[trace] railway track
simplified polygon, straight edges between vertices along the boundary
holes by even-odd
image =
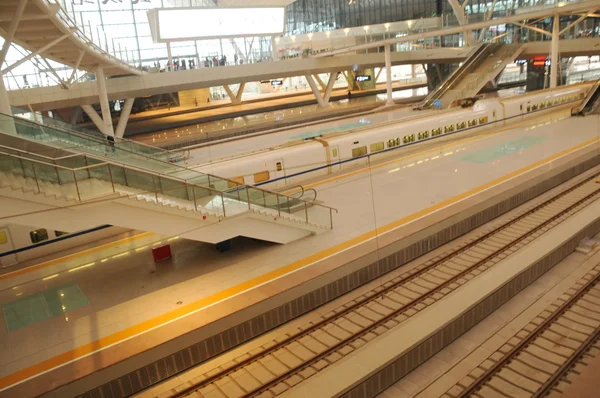
[[[592,349],[598,354],[600,350],[598,343],[600,336],[600,263],[573,287],[512,338],[462,381],[447,392],[443,397],[488,397],[492,396],[515,397],[544,397],[553,393],[558,396],[562,394],[556,385],[572,371],[574,366]],[[465,380],[473,380],[470,384],[464,386]]]
[[[595,181],[599,174],[585,179],[471,240],[418,266],[338,308],[318,322],[311,323],[294,334],[285,336],[248,353],[179,387],[171,397],[193,396],[198,397],[271,397],[279,395],[431,305],[520,249],[600,197],[600,185]]]

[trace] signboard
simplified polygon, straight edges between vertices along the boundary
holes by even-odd
[[[285,7],[222,8],[204,7],[200,8],[161,8],[148,11],[148,17],[154,42],[162,42],[209,39],[266,36],[279,36],[285,32]]]
[[[371,76],[369,75],[358,75],[355,77],[355,81],[358,82],[362,82],[369,81],[371,80]]]
[[[271,80],[270,82],[273,87],[280,86],[284,83],[283,82],[282,80]]]
[[[546,66],[547,64],[547,57],[545,56],[534,56],[533,59],[533,66]]]
[[[433,107],[436,109],[440,109],[442,108],[442,104],[441,100],[434,100],[433,103]]]

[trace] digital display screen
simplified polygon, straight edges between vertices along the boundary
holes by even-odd
[[[280,35],[284,32],[285,12],[285,7],[263,7],[258,8],[192,8],[158,9],[159,40],[208,39],[230,37],[259,36],[269,36]]]

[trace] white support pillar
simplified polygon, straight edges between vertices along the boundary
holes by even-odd
[[[170,41],[165,44],[167,45],[168,61],[166,72],[168,72],[172,71],[173,65],[172,54]]]
[[[232,104],[240,104],[242,101],[242,95],[245,88],[245,82],[244,82],[242,83],[241,83],[236,94],[235,95],[229,86],[230,85],[223,85],[224,88],[230,98]]]
[[[324,94],[323,99],[326,104],[328,103],[333,89],[333,87],[337,78],[338,73],[337,72],[334,72],[330,73],[329,78]]]
[[[105,129],[104,123],[102,119],[91,105],[81,105],[82,108],[92,121],[101,133],[107,135],[104,129]]]
[[[551,56],[550,79],[550,88],[554,88],[557,87],[557,74],[559,63],[559,56],[558,52],[559,48],[560,24],[560,19],[558,14],[556,14],[553,19],[552,39],[551,44]]]
[[[319,76],[318,74],[313,74],[314,78],[320,86],[322,90],[325,90],[327,86],[322,80]]]
[[[310,86],[315,97],[320,107],[327,107],[327,102],[325,102],[314,79],[313,78],[310,74],[306,74],[305,77]]]
[[[8,97],[8,94],[4,84],[4,81],[2,75],[0,75],[0,113],[6,114],[12,116],[12,113]]]
[[[113,127],[111,114],[107,95],[105,74],[102,68],[98,67],[96,70],[96,82],[98,87],[99,99],[100,104],[102,112],[103,126],[104,126],[103,133],[108,136],[114,136],[114,132]]]
[[[391,57],[391,53],[390,46],[386,44],[385,49],[385,57],[386,79],[387,105],[393,105],[394,101],[392,95],[393,95],[392,82]]]
[[[126,98],[123,108],[121,112],[117,126],[115,132],[115,136],[119,138],[123,138],[125,130],[134,102],[135,98]]]

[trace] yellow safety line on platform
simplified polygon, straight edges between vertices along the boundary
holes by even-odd
[[[15,372],[0,379],[0,391],[58,367],[136,336],[182,317],[239,294],[295,271],[342,251],[374,238],[379,234],[385,233],[402,225],[408,223],[487,189],[494,185],[504,182],[563,156],[600,141],[600,138],[595,138],[546,158],[482,185],[381,227],[272,271],[217,293],[122,330],[53,357],[31,366]]]
[[[117,246],[121,244],[130,242],[155,234],[152,232],[145,232],[134,236],[122,239],[96,247],[88,249],[68,255],[58,258],[25,268],[4,274],[0,276],[0,281],[15,277],[21,275],[41,269],[63,262],[89,254],[95,253],[99,251]]]

